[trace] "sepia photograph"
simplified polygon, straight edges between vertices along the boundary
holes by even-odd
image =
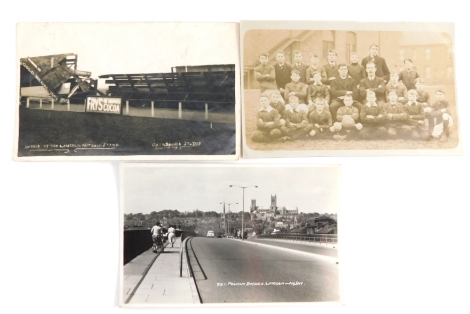
[[[244,305],[308,303],[317,304],[341,304],[338,219],[340,175],[340,165],[321,165],[317,166],[284,164],[258,165],[160,165],[123,163],[120,168],[120,179],[122,242],[120,282],[120,305],[124,307],[189,306],[222,304]],[[316,178],[308,183],[305,177]]]
[[[17,28],[18,96],[17,109],[17,125],[14,156],[15,160],[203,160],[237,159],[239,155],[238,123],[239,119],[239,84],[238,23],[163,23],[18,23]]]
[[[454,80],[454,29],[452,23],[364,23],[342,22],[264,22],[247,21],[241,23],[241,49],[243,73],[243,157],[285,157],[335,155],[420,155],[461,154],[459,123]]]

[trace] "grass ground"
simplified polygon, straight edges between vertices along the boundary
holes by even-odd
[[[18,156],[60,156],[147,155],[234,155],[236,143],[235,124],[180,120],[151,118],[108,114],[27,109],[24,105],[19,108],[19,135]],[[67,153],[49,149],[65,147],[71,147]],[[87,144],[100,145],[98,149],[85,148]],[[166,143],[172,144],[180,143],[180,145],[167,148]],[[102,149],[104,144],[109,149]],[[189,145],[184,145],[185,141]]]
[[[259,90],[244,90],[244,100],[243,100],[245,124],[244,135],[247,145],[250,149],[263,151],[270,150],[399,150],[422,150],[451,149],[457,147],[459,142],[458,128],[459,120],[456,113],[455,96],[455,91],[454,86],[436,86],[427,88],[431,96],[431,102],[433,102],[436,89],[442,89],[445,91],[447,100],[451,103],[451,114],[454,120],[454,124],[451,134],[446,142],[441,142],[437,140],[425,141],[418,141],[402,139],[368,140],[344,140],[340,141],[332,139],[312,139],[283,142],[263,143],[256,143],[251,140],[251,136],[256,128],[256,113],[259,107]]]

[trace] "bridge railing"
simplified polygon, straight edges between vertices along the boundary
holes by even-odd
[[[150,229],[128,229],[124,230],[123,245],[123,264],[125,265],[133,259],[144,252],[151,248],[153,244]],[[193,232],[181,230],[176,230],[175,233],[176,237],[181,237],[182,242],[186,237],[191,236],[198,236]]]
[[[337,234],[276,234],[274,235],[258,235],[257,237],[261,239],[277,239],[285,241],[298,242],[308,243],[329,244],[337,244]]]

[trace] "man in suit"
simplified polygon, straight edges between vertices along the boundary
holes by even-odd
[[[379,77],[375,74],[377,70],[375,62],[369,61],[366,65],[366,69],[367,77],[361,80],[359,85],[359,89],[362,99],[366,99],[364,103],[367,103],[367,94],[370,90],[375,93],[374,97],[376,98],[375,102],[382,107],[385,103],[385,91],[386,91],[384,79]]]
[[[328,57],[328,62],[324,67],[327,77],[327,82],[324,84],[330,85],[332,80],[333,80],[337,77],[338,73],[338,66],[336,63],[337,54],[336,51],[330,49],[328,52],[327,59]]]
[[[282,51],[278,51],[276,54],[276,59],[277,63],[274,67],[275,71],[275,76],[276,82],[278,89],[282,95],[284,94],[284,90],[286,85],[291,82],[291,77],[290,79],[292,68],[290,65],[285,62],[285,53]]]
[[[338,110],[344,103],[344,95],[351,95],[353,99],[352,105],[357,108],[360,113],[360,111],[362,106],[360,102],[358,102],[358,96],[359,96],[355,80],[348,75],[348,66],[344,63],[338,64],[338,77],[330,83],[330,93],[332,100],[330,106],[330,110],[333,120],[333,122],[337,122],[336,115]]]
[[[302,56],[301,51],[297,50],[295,51],[294,52],[294,64],[292,65],[292,69],[295,70],[299,71],[300,75],[300,82],[302,83],[306,83],[306,71],[309,66],[305,64],[302,63]]]
[[[390,72],[387,66],[385,59],[379,56],[378,55],[378,50],[379,48],[377,44],[372,44],[370,47],[370,55],[362,59],[362,63],[361,63],[364,68],[366,68],[366,66],[371,60],[376,66],[376,73],[375,75],[379,77],[384,79],[386,84],[389,81],[390,77]]]

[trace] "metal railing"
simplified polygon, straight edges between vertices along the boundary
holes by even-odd
[[[183,105],[200,104],[204,104],[204,119],[209,121],[209,106],[216,104],[217,105],[222,105],[233,106],[233,113],[235,106],[235,102],[213,101],[184,100],[155,100],[147,99],[149,100],[139,99],[126,99],[122,113],[124,115],[129,115],[130,107],[131,107],[130,102],[143,102],[150,103],[150,116],[155,118],[155,111],[158,109],[162,109],[155,105],[161,103],[171,104],[175,104],[169,108],[163,108],[177,111],[177,119],[183,119]],[[188,109],[188,107],[185,108]]]
[[[292,242],[312,243],[327,244],[337,244],[337,234],[298,234],[294,235],[290,234],[280,234],[278,235],[258,235],[258,239],[275,239]]]

